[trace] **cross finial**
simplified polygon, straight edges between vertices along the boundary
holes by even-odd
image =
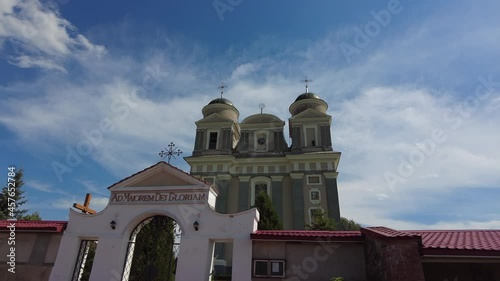
[[[167,158],[167,163],[169,163],[171,158],[173,157],[175,160],[175,156],[178,156],[183,153],[180,149],[177,149],[176,151],[176,147],[174,143],[172,142],[166,146],[168,146],[168,149],[166,148],[159,153],[159,155],[163,161],[164,158]]]
[[[313,81],[312,79],[308,79],[307,76],[306,76],[304,80],[300,81],[305,83],[306,93],[308,93],[308,87],[309,83]]]
[[[221,85],[217,88],[220,89],[221,98],[223,97],[224,89],[228,86],[223,83],[225,82],[221,82]]]
[[[92,197],[90,193],[87,193],[85,198],[84,205],[79,205],[81,204],[75,203],[74,202],[73,207],[82,211],[82,213],[89,214],[94,214],[97,212],[94,210],[89,208],[90,202],[90,201]]]

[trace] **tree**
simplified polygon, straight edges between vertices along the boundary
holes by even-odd
[[[12,218],[11,214],[13,214],[13,217],[19,220],[41,220],[41,215],[37,212],[30,214],[24,215],[30,210],[19,208],[27,202],[24,195],[25,191],[21,188],[24,184],[23,177],[23,170],[22,168],[16,171],[14,170],[10,172],[12,176],[9,175],[9,178],[13,178],[14,181],[8,182],[7,185],[2,188],[0,195],[0,219],[3,220]],[[15,207],[12,207],[12,202],[15,202]],[[14,192],[12,188],[16,188]]]
[[[260,219],[258,225],[258,230],[279,230],[283,229],[281,222],[277,213],[273,206],[271,201],[267,193],[262,191],[257,196],[255,200],[255,206],[258,210],[260,214]]]
[[[353,230],[360,230],[361,226],[353,220],[348,220],[347,218],[341,217],[340,221],[335,223],[336,225],[335,229],[338,230],[342,230],[346,231]]]
[[[323,212],[316,210],[313,216],[313,220],[310,225],[305,226],[310,230],[331,230],[331,231],[335,230],[342,231],[358,230],[362,227],[359,224],[352,220],[348,220],[348,219],[341,216],[340,221],[336,221],[329,217]]]
[[[325,215],[325,213],[318,210],[314,210],[312,216],[312,221],[310,225],[306,225],[306,228],[310,230],[335,230],[336,225],[334,220]]]
[[[37,220],[42,220],[41,216],[40,216],[39,212],[34,212],[34,213],[22,216],[20,220],[32,220],[30,221]]]
[[[137,235],[135,245],[131,270],[129,280],[134,281],[169,281],[175,279],[175,274],[176,258],[173,249],[175,237],[174,236],[174,229],[175,225],[174,220],[168,217],[160,216],[154,216],[148,224],[144,225]]]

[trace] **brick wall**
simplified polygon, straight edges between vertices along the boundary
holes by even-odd
[[[421,259],[419,251],[419,246],[418,241],[413,240],[393,239],[387,239],[372,237],[366,237],[365,252],[366,261],[367,279],[373,281],[405,281],[409,280],[416,281],[425,281]]]

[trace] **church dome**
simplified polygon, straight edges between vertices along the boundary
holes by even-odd
[[[225,104],[227,105],[234,106],[233,103],[229,100],[225,98],[217,98],[213,100],[208,103],[209,105],[212,104]]]
[[[300,95],[296,98],[295,102],[305,99],[320,99],[320,97],[318,95],[314,93],[311,93],[307,92],[309,93],[304,93]]]
[[[260,113],[249,116],[242,121],[241,124],[265,124],[269,126],[270,127],[281,127],[284,125],[284,121],[283,121],[275,115],[263,113]]]
[[[316,93],[307,92],[298,96],[294,102],[289,108],[289,112],[294,116],[310,108],[316,110],[320,112],[325,113],[328,108],[328,104],[317,95]]]
[[[239,113],[238,111],[230,100],[220,97],[222,98],[218,98],[214,99],[208,103],[205,107],[203,107],[202,111],[204,118],[207,117],[212,114],[217,113],[236,122],[238,122],[237,121],[239,117]]]

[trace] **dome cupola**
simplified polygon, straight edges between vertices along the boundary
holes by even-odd
[[[221,97],[214,99],[208,103],[204,108],[203,106],[202,113],[204,118],[214,113],[217,113],[236,122],[238,121],[239,116],[239,112],[234,106],[232,102],[228,99],[222,97],[224,93],[223,91],[226,86],[223,84],[219,87],[221,90]]]
[[[289,108],[289,112],[294,116],[300,113],[309,108],[311,108],[323,113],[325,113],[328,108],[328,104],[323,100],[315,93],[309,92],[307,83],[306,85],[306,92],[298,96],[294,102]],[[305,82],[311,81],[306,79]]]

